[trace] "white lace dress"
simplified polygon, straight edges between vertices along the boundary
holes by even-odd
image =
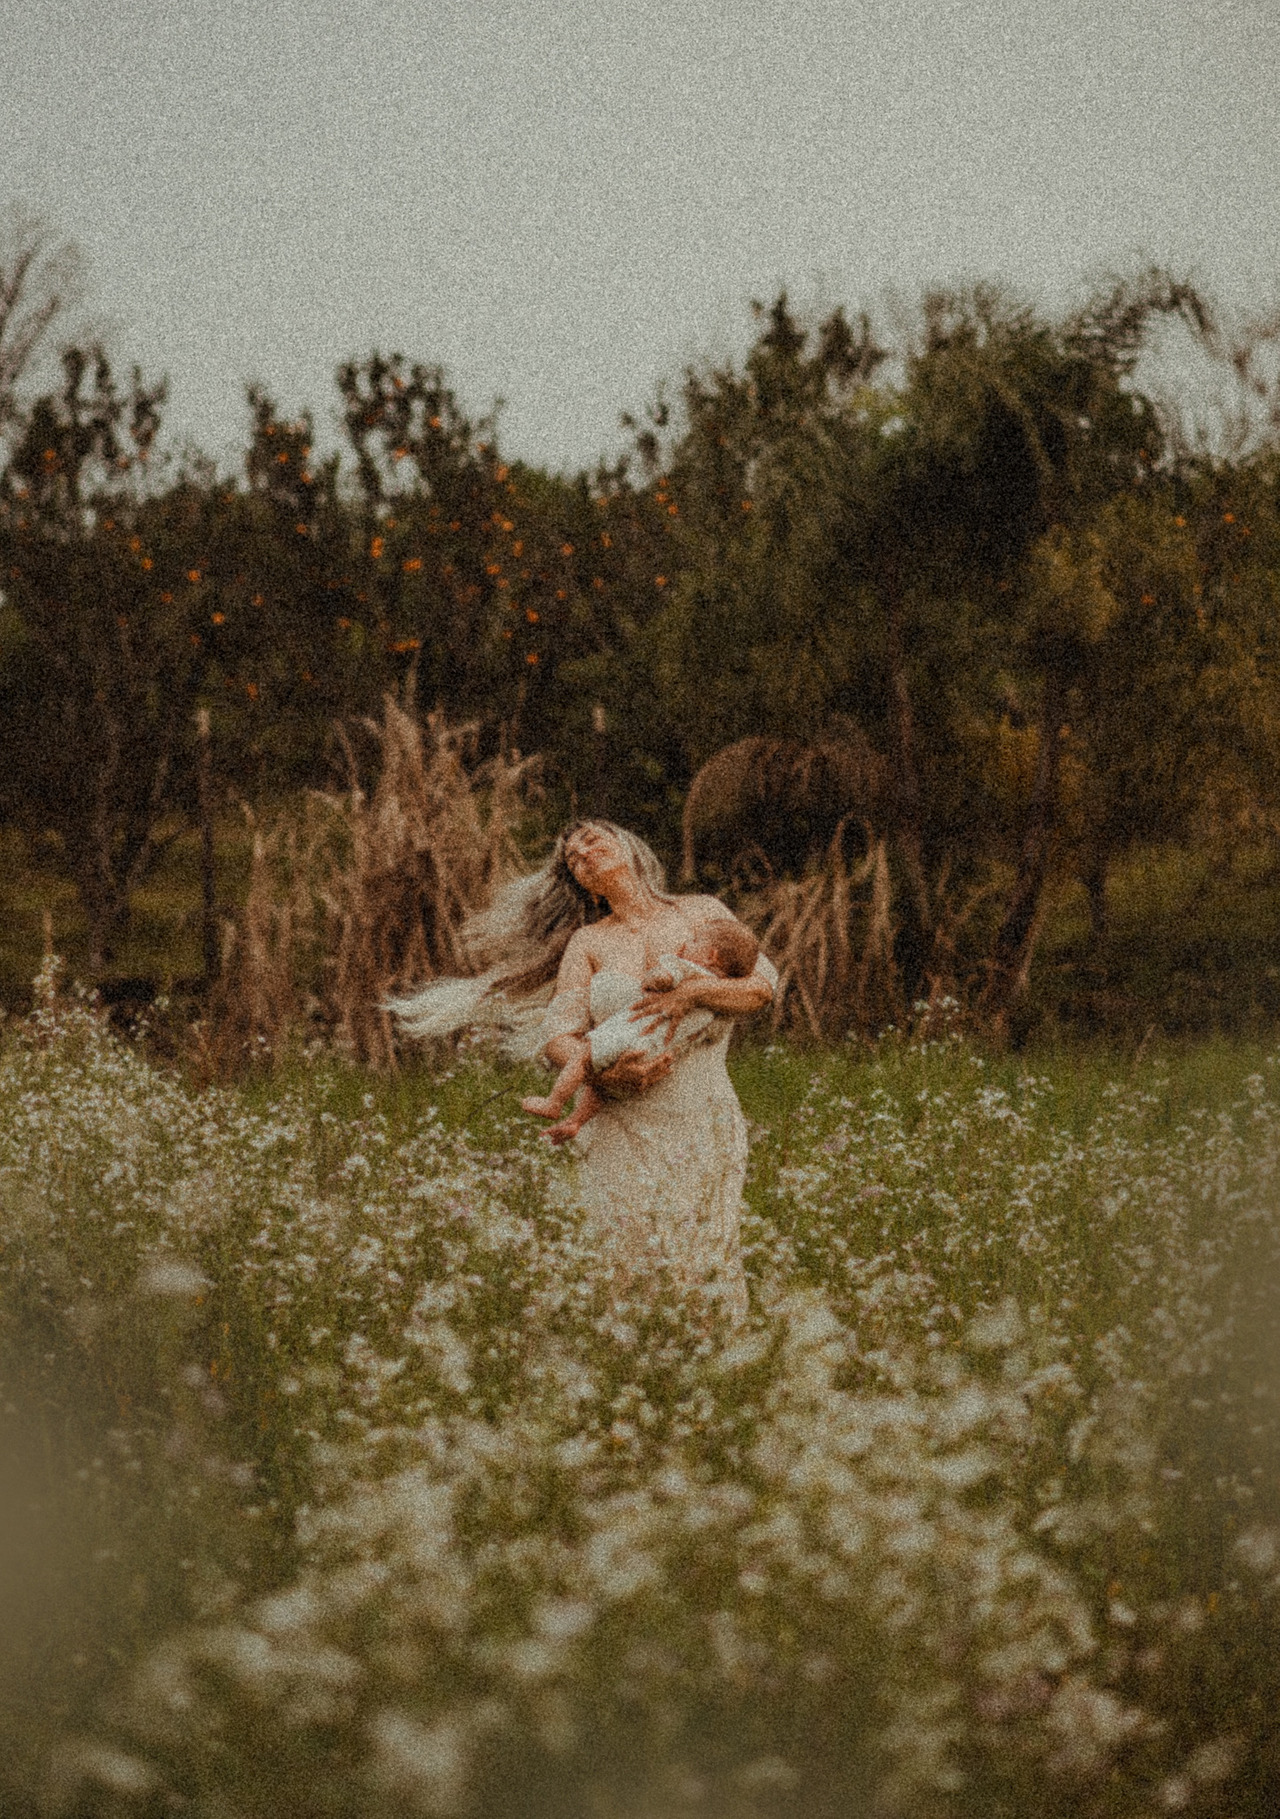
[[[733,1021],[718,1016],[700,1038],[684,1049],[669,1075],[641,1095],[609,1102],[576,1138],[576,1184],[592,1241],[609,1260],[622,1292],[640,1287],[640,1279],[655,1266],[668,1270],[683,1284],[713,1295],[735,1322],[746,1316],[748,1301],[740,1244],[742,1193],[747,1157],[746,1123],[724,1063]],[[560,993],[548,1008],[543,1040],[565,1033],[581,1034],[636,999],[637,980],[606,968],[593,975],[589,994]],[[757,969],[773,988],[778,975],[762,956]]]

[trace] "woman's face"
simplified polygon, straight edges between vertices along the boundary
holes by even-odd
[[[609,882],[621,872],[629,874],[632,868],[629,856],[619,839],[609,830],[594,824],[587,824],[574,830],[566,843],[564,853],[566,865],[577,883],[586,890],[597,896],[607,896]]]

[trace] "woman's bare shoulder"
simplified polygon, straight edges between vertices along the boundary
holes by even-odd
[[[676,905],[684,915],[697,918],[718,917],[737,920],[732,910],[719,899],[713,896],[704,894],[689,894],[676,897]]]
[[[575,930],[570,937],[564,950],[563,958],[567,961],[571,960],[580,962],[591,955],[593,950],[592,931],[589,927],[584,926]]]
[[[600,923],[584,925],[573,932],[565,948],[564,959],[579,964],[588,963],[594,971],[598,969],[609,947],[607,926]]]

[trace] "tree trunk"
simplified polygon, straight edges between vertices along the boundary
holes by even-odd
[[[88,970],[92,978],[98,979],[114,956],[114,939],[128,923],[130,906],[128,896],[120,892],[110,877],[104,877],[101,870],[90,854],[88,864],[74,867],[79,897],[85,911],[89,934]]]
[[[205,991],[212,989],[218,969],[218,955],[212,778],[212,762],[210,716],[207,707],[197,710],[197,778],[198,810],[201,840],[202,927],[202,952]]]
[[[897,964],[908,1005],[918,997],[925,983],[932,942],[932,914],[924,860],[922,799],[915,756],[914,719],[908,685],[902,635],[902,598],[896,578],[890,580],[886,595],[886,657],[889,691],[890,761],[892,780],[895,841],[908,884],[896,944]]]
[[[592,709],[593,768],[592,813],[597,816],[607,816],[607,720],[605,706],[597,701]]]
[[[117,705],[106,701],[104,690],[98,697],[99,746],[84,761],[91,774],[82,795],[70,798],[52,821],[61,835],[89,926],[90,943],[89,970],[96,977],[112,959],[112,941],[129,924],[133,894],[175,835],[159,836],[158,825],[166,807],[178,730],[191,706],[185,690],[168,709],[149,752],[142,759],[129,755]]]
[[[1110,926],[1107,886],[1110,854],[1104,849],[1097,849],[1090,855],[1082,879],[1088,895],[1090,918],[1091,947],[1096,950],[1106,941]]]
[[[73,820],[67,844],[89,925],[90,939],[89,971],[98,978],[111,956],[111,940],[128,911],[128,895],[120,891],[115,863],[112,800],[121,763],[122,744],[116,718],[103,698],[100,702],[104,747],[94,767],[87,814],[78,828]]]
[[[1031,964],[1040,927],[1042,899],[1052,841],[1057,828],[1062,726],[1066,701],[1066,685],[1060,673],[1051,669],[1045,679],[1038,759],[1012,892],[993,946],[984,1005],[998,1033],[1006,1033],[1010,1009],[1027,988]]]

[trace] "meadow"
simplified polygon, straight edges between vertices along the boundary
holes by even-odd
[[[379,1080],[318,1053],[279,1074],[199,1091],[118,1039],[46,969],[31,1017],[8,1023],[0,1056],[0,1398],[5,1468],[0,1512],[0,1803],[6,1813],[276,1819],[422,1814],[613,1819],[854,1813],[952,1816],[1272,1814],[1280,1784],[1280,1478],[1277,1469],[1280,1057],[1243,1041],[985,1055],[945,1026],[867,1046],[743,1046],[732,1065],[753,1133],[746,1243],[754,1310],[747,1330],[725,1333],[669,1284],[611,1285],[577,1222],[568,1168],[516,1108],[523,1074],[481,1047]]]

